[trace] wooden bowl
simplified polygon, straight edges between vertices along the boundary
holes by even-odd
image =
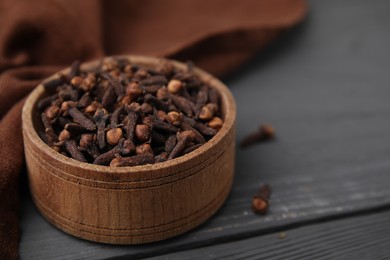
[[[51,149],[38,135],[36,129],[41,126],[36,102],[46,95],[42,84],[37,87],[27,99],[22,112],[24,145],[30,185],[33,199],[40,212],[50,222],[60,229],[77,237],[99,242],[115,244],[138,244],[156,241],[179,235],[196,227],[212,216],[223,204],[231,189],[234,171],[235,147],[235,129],[236,107],[232,94],[224,84],[209,74],[195,67],[194,73],[221,93],[221,106],[224,123],[222,128],[211,140],[193,152],[169,161],[151,165],[117,168],[83,163],[64,156]],[[162,59],[140,56],[121,56],[133,63],[154,66]],[[82,69],[96,67],[99,61],[83,64]],[[175,67],[185,69],[186,65],[172,60]],[[48,80],[58,77],[58,74],[51,76]],[[68,73],[68,68],[61,73]]]

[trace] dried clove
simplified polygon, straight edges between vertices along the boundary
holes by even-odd
[[[186,131],[188,130],[184,131],[180,134],[179,135],[178,141],[177,143],[171,152],[168,157],[168,160],[175,158],[181,154],[182,152],[194,138],[195,137],[193,132],[191,131]]]
[[[167,160],[168,158],[168,153],[166,152],[161,152],[160,154],[154,157],[154,162],[157,163],[163,162]]]
[[[119,140],[123,137],[122,128],[118,127],[118,125],[119,117],[122,112],[124,108],[124,106],[120,106],[111,114],[110,121],[110,126],[111,128],[107,131],[106,135],[106,139],[107,141],[110,145],[114,145],[118,144]]]
[[[90,144],[93,144],[94,140],[96,137],[95,135],[91,134],[83,134],[80,139],[79,144],[80,147],[85,148],[92,145]]]
[[[190,102],[191,103],[192,103],[191,101],[183,97],[174,95],[170,95],[170,97],[172,100],[173,104],[177,106],[180,110],[188,116],[191,117],[193,116],[193,113]]]
[[[111,87],[114,91],[116,95],[116,96],[121,97],[124,95],[124,88],[118,80],[114,79],[111,75],[107,74],[103,74],[102,77],[106,79],[110,84]]]
[[[58,116],[59,112],[59,108],[57,106],[53,105],[46,108],[45,112],[44,112],[46,116],[49,120],[53,120]]]
[[[181,89],[182,87],[182,83],[181,81],[176,79],[172,79],[169,83],[167,87],[167,88],[170,93],[174,94],[178,93]]]
[[[137,124],[135,128],[135,135],[138,141],[141,142],[145,142],[149,141],[150,137],[150,132],[151,134],[150,127],[144,124]]]
[[[274,129],[271,125],[267,124],[263,124],[259,127],[258,131],[252,133],[246,136],[241,142],[240,147],[244,148],[248,147],[258,142],[262,142],[274,139],[275,134],[275,130]]]
[[[61,131],[58,137],[59,142],[62,142],[66,140],[70,139],[71,135],[71,133],[67,130],[65,129]]]
[[[259,189],[257,193],[252,199],[252,208],[255,213],[265,214],[268,210],[269,206],[269,201],[271,194],[271,189],[269,185],[267,184],[261,184]]]
[[[198,143],[202,144],[206,142],[206,141],[202,134],[201,134],[189,124],[186,122],[182,122],[181,127],[184,130],[188,130],[193,132],[195,136],[194,141],[196,141]]]
[[[62,128],[66,128],[64,127],[68,124],[74,124],[71,122],[73,122],[72,120],[66,117],[59,117],[57,120],[58,125]],[[77,123],[76,125],[78,125]]]
[[[170,153],[174,148],[176,146],[177,140],[175,135],[171,135],[167,140],[165,143],[165,151],[168,153]]]
[[[134,141],[134,135],[135,127],[137,123],[138,116],[134,109],[128,106],[126,106],[127,116],[127,121],[125,125],[124,124],[124,129],[126,133],[128,141],[129,140]]]
[[[169,132],[176,133],[178,130],[178,128],[172,125],[161,121],[155,120],[153,123],[153,128],[167,132]]]
[[[70,71],[68,75],[68,81],[73,78],[79,75],[80,69],[80,62],[81,61],[77,60],[72,63]]]
[[[167,117],[167,113],[162,110],[158,110],[156,113],[156,115],[157,119],[163,122],[166,121]]]
[[[151,94],[150,95],[149,93],[145,95],[145,101],[152,104],[156,106],[156,108],[166,111],[169,111],[169,104],[159,99]]]
[[[208,121],[212,119],[214,115],[210,108],[207,106],[203,106],[200,111],[199,114],[198,118],[204,121]]]
[[[102,108],[102,105],[96,101],[93,101],[91,104],[86,107],[84,111],[86,112],[84,113],[90,114],[94,114],[97,110],[98,109]]]
[[[78,99],[79,93],[78,95],[78,90],[74,88],[69,85],[65,85],[65,87],[60,90],[58,94],[59,99],[63,100],[61,101],[66,101],[70,100],[73,101],[77,101]]]
[[[175,126],[179,126],[181,122],[182,118],[182,114],[176,111],[172,111],[168,113],[167,112],[166,117],[167,121],[171,124]]]
[[[214,136],[217,132],[216,130],[209,127],[204,124],[197,121],[195,119],[184,116],[183,119],[184,122],[188,123],[188,124],[196,129],[202,134],[206,136]]]
[[[90,96],[90,92],[89,94],[88,92],[84,94],[80,99],[77,104],[77,106],[83,108],[89,106],[92,102],[93,101],[91,97]]]
[[[208,87],[204,85],[204,86],[201,87],[197,95],[196,99],[196,103],[199,104],[206,104],[208,100]]]
[[[89,119],[75,107],[71,106],[68,110],[69,115],[73,118],[74,122],[75,122],[79,124],[88,130],[92,131],[95,130],[96,127],[94,123]]]
[[[188,146],[183,152],[183,154],[187,154],[193,151],[202,146],[202,144],[193,144],[195,145]]]
[[[214,88],[209,88],[208,97],[209,97],[209,101],[210,103],[219,104],[220,96],[218,91]]]
[[[142,154],[129,157],[118,157],[112,160],[110,164],[110,166],[117,167],[132,166],[136,166],[141,165],[150,164],[154,163],[154,156],[151,154],[145,153],[147,154]]]
[[[111,129],[107,131],[106,135],[106,139],[107,141],[110,145],[114,145],[118,144],[119,140],[122,138],[123,134],[122,129],[120,128],[111,128]]]
[[[129,97],[130,99],[130,101],[135,101],[138,97],[142,95],[143,91],[137,82],[130,82],[127,86],[126,88],[125,95]]]
[[[213,117],[207,124],[209,127],[218,131],[222,127],[223,123],[222,119],[218,117]]]
[[[75,140],[66,140],[65,143],[66,150],[67,150],[73,159],[83,162],[87,162],[87,161],[83,155],[78,149],[77,144]]]
[[[154,111],[154,107],[150,104],[146,102],[145,102],[141,105],[140,110],[140,112],[144,114],[145,115],[152,114]]]
[[[162,100],[167,100],[169,98],[168,91],[166,87],[162,87],[158,89],[156,93],[156,95],[157,99]]]
[[[98,109],[95,114],[94,117],[96,123],[97,133],[97,139],[99,148],[102,150],[106,147],[105,136],[105,132],[106,122],[109,116],[109,115],[106,114],[103,109]]]
[[[135,151],[135,147],[134,143],[130,140],[125,140],[121,148],[120,153],[120,154],[125,155],[127,155],[133,153]]]
[[[141,144],[135,148],[135,153],[138,154],[148,154],[146,153],[154,155],[154,153],[150,145],[151,144],[146,143],[142,143],[144,144]]]
[[[158,85],[160,86],[165,85],[168,83],[168,79],[165,76],[159,75],[155,76],[152,76],[148,78],[144,79],[139,82],[142,86]]]
[[[55,133],[53,129],[52,125],[50,121],[45,113],[42,113],[41,115],[41,119],[43,123],[44,127],[44,129],[46,136],[47,142],[49,146],[52,146],[54,142],[58,139],[58,137]]]
[[[46,91],[50,93],[54,91],[58,86],[63,84],[66,81],[64,77],[60,75],[60,76],[54,79],[47,81],[43,82],[43,85]]]
[[[52,96],[48,96],[44,98],[39,101],[37,107],[39,111],[43,111],[46,107],[50,106],[55,99],[56,99],[56,95],[50,95]]]
[[[104,94],[102,98],[102,106],[104,107],[108,107],[112,105],[115,101],[117,97],[116,91],[115,90],[113,86],[114,85],[110,85]]]
[[[104,165],[108,165],[115,156],[115,155],[120,153],[124,142],[124,139],[121,139],[115,147],[105,153],[102,154],[96,158],[93,162],[93,164]]]
[[[76,123],[67,123],[64,127],[64,129],[68,131],[74,135],[82,134],[83,133],[88,132],[88,130],[84,127]]]

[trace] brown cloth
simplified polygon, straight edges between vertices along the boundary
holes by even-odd
[[[0,259],[18,259],[18,245],[20,237],[18,223],[19,211],[18,180],[24,164],[20,115],[24,98],[43,78],[70,64],[76,59],[84,61],[107,55],[122,54],[142,54],[168,57],[181,60],[191,60],[198,66],[218,76],[233,70],[279,35],[281,31],[291,27],[303,19],[307,8],[305,0],[209,0],[133,1],[53,0],[0,0],[0,166]]]

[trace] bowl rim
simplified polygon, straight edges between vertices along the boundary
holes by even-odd
[[[223,141],[224,137],[235,127],[236,115],[236,104],[233,96],[227,86],[215,77],[198,67],[194,67],[194,74],[200,77],[202,81],[206,82],[212,87],[216,88],[220,94],[222,103],[225,108],[225,113],[224,124],[215,136],[194,151],[165,162],[137,166],[119,167],[114,167],[98,165],[78,161],[53,151],[39,136],[33,124],[33,111],[39,99],[45,92],[43,83],[57,78],[62,74],[70,72],[70,66],[43,80],[30,94],[26,100],[22,110],[22,128],[23,132],[37,148],[43,152],[51,159],[64,164],[70,165],[81,170],[93,171],[97,175],[102,175],[107,176],[107,174],[118,175],[125,177],[129,177],[135,173],[139,173],[155,171],[160,171],[175,166],[184,165],[195,158],[203,155],[213,148],[214,146]],[[109,56],[91,61],[86,62],[81,64],[81,68],[85,69],[91,67],[96,66],[103,60],[114,58],[119,59],[128,59],[131,63],[140,64],[148,66],[153,66],[159,63],[167,61],[171,63],[177,68],[182,70],[186,69],[186,64],[175,60],[148,56],[134,55],[117,55],[115,56]],[[83,178],[90,179],[94,178],[83,175]],[[28,131],[28,129],[33,129],[33,131]],[[77,176],[79,174],[71,174]]]

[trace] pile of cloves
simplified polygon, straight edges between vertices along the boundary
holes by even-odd
[[[125,59],[110,58],[104,60],[95,68],[86,71],[80,69],[80,64],[77,60],[72,65],[69,73],[58,78],[44,83],[47,95],[39,101],[38,106],[44,131],[39,132],[42,139],[57,152],[82,162],[86,162],[100,165],[121,166],[133,166],[163,162],[191,152],[198,148],[214,136],[223,125],[220,108],[220,96],[217,90],[212,88],[193,73],[193,65],[189,62],[187,70],[180,70],[176,68],[168,61],[163,61],[155,67],[150,67],[133,64]]]

